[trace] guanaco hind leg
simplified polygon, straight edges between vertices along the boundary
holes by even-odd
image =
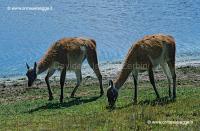
[[[102,83],[102,76],[99,69],[97,55],[95,50],[93,49],[88,49],[87,56],[87,60],[90,66],[93,70],[97,77],[99,81],[100,87],[100,95],[103,95],[104,93]]]
[[[175,59],[176,55],[175,57],[176,47],[174,42],[174,45],[172,45],[168,47],[169,51],[168,57],[170,58],[167,62],[168,65],[172,76],[173,82],[173,99],[177,98],[176,97],[176,80],[175,65]]]
[[[168,62],[167,62],[172,76],[173,82],[173,99],[177,98],[176,97],[176,79],[175,66],[175,62],[171,61],[170,61]]]
[[[77,83],[72,93],[71,92],[71,97],[74,97],[75,93],[80,85],[80,84],[82,80],[82,75],[81,70],[76,70],[75,72],[77,80]]]
[[[166,76],[167,76],[168,82],[169,93],[169,97],[172,97],[171,91],[171,87],[172,81],[171,80],[172,78],[171,73],[169,67],[167,63],[165,63],[161,65],[162,68]]]

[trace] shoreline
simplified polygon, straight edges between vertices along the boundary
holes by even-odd
[[[115,61],[111,62],[105,62],[99,63],[99,67],[103,78],[103,81],[116,78],[117,76],[120,72],[123,65],[123,64],[122,60]],[[26,86],[23,84],[27,83],[27,77],[24,75],[20,75],[22,76],[4,77],[0,77],[0,90],[2,87],[4,88],[8,86],[15,86],[22,85]],[[177,62],[176,65],[176,70],[179,74],[180,70],[181,70],[185,68],[196,68],[200,69],[200,61],[194,60],[195,61]],[[87,63],[84,63],[82,67],[82,75],[83,79],[92,79],[92,81],[97,80],[97,79],[93,71]],[[157,74],[157,79],[161,79],[165,76],[160,66],[158,66],[158,67],[154,69],[155,78]],[[75,73],[71,71],[68,71],[66,74],[66,81],[74,81],[76,80]],[[60,73],[57,71],[50,79],[50,81],[54,81],[59,82],[60,77]],[[46,75],[46,72],[45,72],[40,75],[38,75],[38,77],[36,81],[40,81],[40,83],[44,83],[44,79]],[[146,80],[149,78],[145,78],[148,76],[147,72],[143,72],[145,73],[140,73],[141,76],[147,76],[143,78],[142,79]]]
[[[115,60],[117,61],[109,62],[105,62],[99,63],[99,67],[102,74],[104,74],[105,77],[108,77],[108,75],[115,75],[121,70],[123,62],[122,60]],[[200,61],[196,60],[192,60],[194,61],[184,61],[176,62],[176,68],[193,67],[200,67]],[[82,74],[83,78],[86,77],[96,77],[93,71],[89,66],[87,63],[84,63],[82,67]],[[8,76],[4,76],[0,77],[0,85],[2,81],[13,81],[17,80],[26,79],[25,73],[24,75]],[[71,80],[76,79],[75,75],[73,71],[67,71],[66,76],[66,78]],[[38,79],[44,79],[46,72],[45,72],[38,76]],[[51,77],[59,77],[59,73],[58,71]],[[161,67],[157,67],[155,70],[160,69],[157,69]]]
[[[114,79],[121,70],[122,66],[123,66],[123,62],[119,60],[120,61],[109,62],[105,62],[99,63],[99,67],[103,78],[103,80],[110,79]],[[9,86],[12,82],[16,83],[27,81],[27,77],[24,75],[20,75],[22,76],[3,77],[0,77],[0,89],[2,85],[3,84],[7,84],[8,82]],[[200,68],[200,61],[189,61],[185,62],[177,62],[176,65],[176,71],[177,69],[192,68]],[[83,79],[96,79],[94,72],[87,63],[84,63],[82,67],[82,75]],[[75,73],[72,71],[67,71],[66,76],[66,80],[68,80],[72,81],[76,80]],[[60,76],[60,72],[58,71],[49,79],[52,81],[59,81]],[[43,73],[39,75],[38,76],[37,80],[44,81],[45,75],[46,77],[46,72]],[[159,75],[162,71],[162,70],[160,66],[159,66],[154,69],[155,74],[156,76],[156,72],[159,72]],[[145,73],[140,73],[143,75],[147,75],[147,72],[143,72]]]

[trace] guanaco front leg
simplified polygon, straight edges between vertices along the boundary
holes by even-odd
[[[133,102],[136,103],[137,103],[137,92],[139,91],[137,91],[138,77],[138,71],[134,71],[133,73],[132,71],[132,75],[134,80],[134,88],[135,86],[134,91],[134,95]]]
[[[66,66],[62,69],[60,79],[61,92],[60,97],[60,103],[63,103],[63,87],[65,82],[66,72]]]
[[[149,69],[149,78],[154,90],[156,94],[158,100],[160,98],[159,94],[156,88],[154,77],[153,70],[151,66]]]
[[[54,74],[55,70],[56,69],[49,69],[47,74],[45,78],[45,82],[46,82],[48,88],[49,100],[49,101],[53,100],[53,96],[52,93],[49,82],[49,78]]]

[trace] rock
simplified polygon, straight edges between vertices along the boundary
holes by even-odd
[[[18,80],[26,80],[26,78],[24,76],[23,78],[19,78]]]
[[[85,79],[92,79],[94,77],[90,76],[86,76]]]

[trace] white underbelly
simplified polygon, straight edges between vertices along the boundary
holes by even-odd
[[[72,71],[73,70],[77,70],[81,69],[82,63],[83,62],[71,63],[66,65],[62,64],[61,64],[58,62],[54,62],[50,68],[57,70],[61,70],[65,67],[63,66],[66,66],[67,70]]]
[[[86,49],[83,45],[83,47],[81,47],[82,54],[79,56],[68,55],[67,60],[67,65],[62,64],[58,62],[54,62],[51,67],[52,68],[56,70],[62,70],[64,67],[65,65],[67,68],[67,70],[77,70],[81,69],[82,64],[86,57]]]
[[[148,64],[135,64],[133,65],[133,69],[134,69],[140,72],[144,72],[148,70],[150,65]],[[154,60],[150,58],[152,64],[154,69],[158,67],[164,63],[165,61],[161,56],[160,58],[154,59]]]
[[[153,58],[149,57],[153,66],[153,68],[155,68],[162,64],[166,61],[164,56],[164,52],[163,52],[160,57],[159,57],[155,59],[151,59]]]

